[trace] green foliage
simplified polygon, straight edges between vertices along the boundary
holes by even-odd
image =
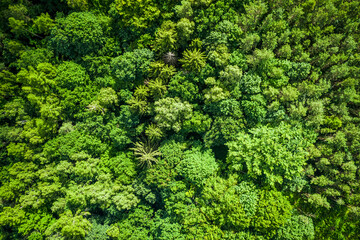
[[[140,84],[144,77],[147,72],[149,65],[153,58],[153,54],[150,50],[146,49],[138,49],[131,52],[127,52],[124,54],[115,58],[111,62],[111,69],[112,73],[116,80],[116,83],[113,89],[117,90],[121,88],[125,88],[134,89],[134,87]]]
[[[244,75],[239,82],[239,84],[238,86],[242,92],[249,94],[255,94],[260,93],[261,89],[260,90],[260,85],[262,80],[259,76],[255,75]]]
[[[191,36],[194,31],[195,23],[186,18],[182,18],[177,24],[176,26],[179,36],[180,39],[183,43],[184,45],[189,39],[190,41]]]
[[[177,46],[176,39],[177,39],[176,24],[170,21],[165,21],[161,26],[156,33],[156,37],[154,49],[161,54],[162,54],[176,50]]]
[[[166,188],[173,179],[178,175],[174,168],[181,160],[183,157],[183,150],[187,147],[183,144],[175,141],[176,140],[166,141],[163,145],[158,148],[161,153],[161,158],[157,164],[152,168],[148,169],[145,182],[150,185],[157,186],[157,188],[162,189]]]
[[[148,0],[142,0],[135,2],[135,3],[129,0],[114,0],[114,4],[117,14],[119,14],[121,20],[121,24],[126,27],[133,27],[136,29],[144,29],[149,28],[151,24],[157,20],[160,15],[160,11],[157,5],[154,1]]]
[[[18,38],[19,38],[26,35],[27,33],[26,29],[26,25],[25,21],[21,20],[18,20],[12,17],[11,17],[7,20],[9,20],[9,25],[11,29],[11,32]]]
[[[203,191],[201,200],[203,205],[202,208],[205,215],[210,221],[214,221],[220,226],[225,229],[238,231],[244,229],[248,228],[250,226],[251,216],[247,215],[244,209],[242,197],[245,195],[240,193],[236,185],[236,180],[231,177],[227,180],[221,179],[223,178],[212,178],[207,181]]]
[[[250,31],[255,29],[256,25],[260,22],[262,16],[266,13],[268,9],[267,4],[261,1],[253,1],[248,4],[244,4],[245,12],[241,17],[242,26],[243,30]]]
[[[160,140],[164,135],[164,134],[161,129],[154,124],[150,124],[145,131],[145,133],[148,137],[149,139],[153,141]]]
[[[230,96],[230,93],[219,86],[216,85],[218,84],[214,84],[214,86],[212,86],[206,89],[204,89],[204,98],[205,104],[209,104],[219,102],[226,99]],[[209,79],[210,78],[206,79],[209,80]],[[213,79],[212,77],[211,79]]]
[[[74,216],[72,212],[68,210],[63,214],[62,214],[58,220],[54,223],[46,230],[46,234],[47,236],[56,237],[63,237],[66,239],[79,239],[84,238],[86,233],[91,229],[91,223],[85,218],[84,217],[89,213],[85,212],[81,213],[82,212],[77,212]]]
[[[226,145],[229,147],[229,155],[227,160],[233,170],[237,172],[244,171],[252,178],[261,180],[265,183],[273,187],[279,184],[283,184],[287,180],[291,180],[302,175],[304,166],[307,159],[307,154],[306,149],[310,143],[314,141],[314,137],[305,135],[302,129],[289,127],[291,126],[283,124],[275,128],[263,127],[252,129],[249,134],[243,133],[238,134],[235,141],[230,142]]]
[[[183,240],[186,238],[185,237],[182,233],[181,235],[181,230],[182,228],[180,224],[176,223],[171,223],[171,222],[170,218],[160,218],[155,221],[156,229],[154,235],[156,239],[162,240],[171,239],[176,239]]]
[[[206,132],[205,137],[205,143],[207,147],[214,146],[219,146],[223,145],[226,141],[232,139],[234,135],[235,134],[240,131],[243,127],[243,125],[234,119],[230,117],[230,118],[219,117],[214,120],[214,121],[209,131]]]
[[[193,10],[191,6],[191,2],[183,0],[182,2],[181,0],[181,5],[176,5],[174,8],[175,11],[177,15],[177,17],[182,18],[188,18],[192,16],[193,14]]]
[[[183,125],[183,129],[189,132],[201,133],[205,133],[210,128],[212,120],[211,119],[208,115],[204,115],[201,113],[197,111],[195,111],[192,116],[191,119],[185,120]]]
[[[161,155],[161,153],[155,149],[156,145],[155,147],[150,140],[144,140],[146,141],[136,142],[134,147],[129,150],[134,150],[134,155],[136,156],[139,163],[138,164],[143,167],[145,166],[147,167],[151,167],[153,163],[157,163],[157,157]]]
[[[110,173],[116,178],[120,180],[125,183],[131,183],[132,179],[136,174],[136,169],[135,171],[136,166],[133,160],[129,155],[130,154],[121,153],[121,154],[111,158],[105,156],[101,158],[99,165],[100,169],[104,171],[106,173]]]
[[[219,45],[217,45],[214,49],[210,50],[207,56],[207,58],[215,67],[224,68],[228,63],[230,56],[231,56],[227,47],[223,44]]]
[[[152,62],[149,67],[149,74],[150,76],[166,82],[176,73],[176,69],[174,66],[165,64],[163,62],[159,61],[155,62]],[[168,59],[170,63],[173,60],[169,59]],[[167,53],[170,54],[171,54],[171,52]]]
[[[187,70],[195,72],[199,72],[205,65],[206,63],[206,59],[204,53],[200,52],[200,50],[196,49],[192,50],[186,50],[183,54],[183,58],[179,60],[182,64],[183,67]]]
[[[245,240],[286,239],[359,239],[360,193],[360,114],[359,76],[360,72],[359,35],[360,1],[338,1],[202,0],[160,1],[156,0],[101,0],[17,1],[3,0],[0,7],[0,239],[241,239]]]
[[[43,34],[45,35],[49,35],[50,32],[54,25],[54,21],[53,21],[48,13],[41,13],[41,15],[37,17],[34,21],[35,28],[37,33]]]
[[[225,70],[220,72],[220,79],[221,83],[229,89],[233,89],[235,85],[239,82],[242,76],[242,72],[240,68],[237,66],[228,65],[225,69]]]
[[[70,90],[74,90],[76,87],[83,86],[87,84],[89,80],[87,75],[85,69],[79,65],[73,62],[64,62],[57,68],[57,72],[58,72],[55,80],[57,84],[60,88],[65,88]]]
[[[51,30],[51,34],[49,44],[54,51],[59,54],[63,55],[67,57],[74,58],[84,56],[88,54],[93,53],[99,50],[104,42],[104,35],[102,27],[99,21],[96,16],[91,13],[85,12],[75,12],[65,17],[67,18],[58,19],[55,27]]]
[[[79,10],[84,11],[88,9],[88,1],[86,0],[77,0],[73,1],[67,0],[67,2],[68,6],[74,9],[75,9]]]
[[[36,213],[27,214],[26,219],[21,225],[19,228],[19,233],[20,233],[25,236],[28,236],[29,239],[39,239],[45,232],[48,226],[52,224],[55,220],[56,219],[53,219],[51,214],[46,213],[42,213],[39,211],[40,212]]]
[[[198,91],[198,86],[190,81],[187,77],[182,74],[177,74],[173,77],[172,77],[168,85],[168,89],[169,95],[172,97],[177,97],[184,100],[189,102],[193,102],[199,98],[199,96],[197,96]]]
[[[19,69],[32,67],[35,68],[41,63],[48,63],[53,56],[53,53],[49,50],[45,48],[36,48],[38,49],[33,49],[22,52],[19,59],[18,59],[14,65]]]
[[[110,227],[107,225],[102,225],[95,222],[92,223],[92,228],[86,236],[85,240],[108,240],[109,238],[109,236],[107,234],[107,232]]]
[[[291,210],[292,208],[290,203],[285,196],[282,195],[281,192],[275,191],[270,191],[262,190],[259,195],[259,201],[256,214],[253,220],[252,224],[256,231],[264,233],[266,237],[267,236],[272,237],[276,234],[276,230],[284,225],[291,216]]]
[[[159,100],[154,104],[155,106],[154,110],[155,114],[156,114],[154,118],[155,122],[157,122],[159,127],[168,130],[173,130],[176,132],[180,131],[183,121],[192,117],[192,106],[187,102],[183,102],[178,98],[171,98],[167,97],[169,98],[164,98]]]
[[[266,109],[265,108],[266,103],[265,100],[261,94],[256,94],[258,95],[252,95],[249,100],[244,100],[241,102],[244,110],[244,113],[249,124],[254,125],[258,124],[263,122],[267,113]]]
[[[149,207],[144,205],[140,205],[139,207],[131,211],[126,215],[123,218],[117,225],[119,235],[118,233],[117,238],[122,240],[129,239],[146,239],[149,233],[151,227],[153,223],[152,218],[153,210]]]
[[[182,161],[178,164],[176,168],[180,175],[190,182],[197,185],[201,185],[205,180],[216,172],[218,166],[215,159],[209,151],[205,152],[201,152],[201,150],[195,148],[184,153],[184,157]]]
[[[96,137],[92,136],[87,136],[84,134],[82,134],[78,131],[73,131],[65,135],[57,137],[46,143],[43,150],[43,154],[47,157],[51,159],[62,160],[69,160],[73,155],[77,153],[84,152],[92,156],[97,157],[107,149],[107,145],[102,143],[101,140]]]
[[[313,223],[311,218],[301,215],[293,215],[285,224],[285,225],[278,230],[278,233],[276,239],[291,239],[295,240],[308,239],[314,239],[314,234],[315,236]]]
[[[6,207],[2,210],[0,217],[0,226],[11,226],[11,227],[20,225],[20,224],[25,217],[25,212],[19,209],[19,207],[16,208]]]

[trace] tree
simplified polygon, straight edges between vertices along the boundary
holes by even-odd
[[[262,16],[266,13],[268,9],[267,4],[263,2],[261,0],[259,1],[254,1],[244,5],[245,11],[245,12],[241,17],[241,25],[244,31],[249,31],[247,30],[253,31],[258,24],[261,19]]]
[[[160,140],[163,136],[164,138],[164,134],[161,129],[154,124],[150,124],[145,131],[145,133],[150,140],[152,141],[156,140]]]
[[[142,30],[152,26],[153,23],[157,21],[160,16],[160,11],[157,3],[151,0],[142,0],[135,3],[129,0],[114,0],[114,6],[117,13],[120,17],[120,22],[123,26],[128,27],[133,27],[137,30]]]
[[[275,191],[274,190],[270,191],[262,190],[259,195],[259,200],[256,214],[252,221],[252,225],[255,230],[262,233],[270,238],[276,235],[277,230],[285,224],[287,220],[291,217],[291,211],[292,207],[290,203],[285,196],[283,196],[281,192]]]
[[[100,91],[98,96],[97,97],[99,101],[100,105],[101,105],[105,107],[110,108],[117,104],[118,103],[118,99],[115,91],[111,88],[102,88]]]
[[[177,165],[176,169],[179,173],[182,176],[188,181],[198,186],[202,185],[206,179],[215,173],[218,167],[217,163],[216,163],[214,158],[210,151],[203,152],[199,149],[194,148],[194,149],[184,152],[184,157],[182,161]]]
[[[180,18],[190,18],[193,14],[193,10],[191,6],[191,2],[184,0],[182,0],[181,3],[181,5],[176,5],[174,8],[175,11],[179,19]]]
[[[74,58],[80,57],[92,53],[94,53],[100,49],[104,42],[104,33],[101,25],[99,21],[96,16],[91,13],[87,12],[74,12],[66,17],[58,20],[56,26],[51,30],[51,34],[49,42],[50,47],[54,50],[55,53],[63,55],[67,57]]]
[[[84,216],[88,215],[90,213],[85,212],[81,213],[80,211],[73,215],[73,213],[69,210],[62,214],[58,220],[49,227],[46,231],[46,235],[50,237],[64,237],[70,239],[84,239],[86,234],[91,228],[91,224]]]
[[[243,93],[250,94],[257,94],[261,92],[260,83],[261,85],[262,79],[258,75],[252,74],[249,74],[242,76],[241,80],[238,82],[238,86]]]
[[[122,55],[115,58],[111,61],[111,70],[112,74],[116,80],[114,88],[116,90],[123,89],[127,88],[132,90],[133,89],[142,82],[148,70],[150,63],[154,57],[153,52],[148,49],[137,49],[131,52],[127,52]]]
[[[228,43],[231,47],[238,47],[239,45],[239,40],[243,32],[242,31],[240,27],[232,21],[227,20],[223,20],[216,26],[216,30],[222,33],[225,33],[227,37]]]
[[[242,198],[246,195],[242,192],[238,190],[237,182],[233,175],[228,179],[224,179],[217,177],[207,179],[200,199],[204,214],[209,221],[213,221],[219,226],[223,229],[236,231],[237,232],[240,230],[247,229],[250,225],[251,220],[252,216],[247,214],[244,208],[244,202]],[[252,202],[255,206],[256,208],[257,202]]]
[[[234,66],[228,65],[225,69],[225,70],[220,72],[220,78],[222,85],[223,85],[228,89],[232,89],[239,83],[242,76],[242,72],[239,68],[238,66]]]
[[[227,99],[213,104],[209,106],[209,113],[214,115],[212,124],[210,130],[205,133],[204,139],[207,146],[220,146],[224,144],[229,141],[234,140],[234,138],[244,127],[244,118],[241,109],[240,103],[234,99]]]
[[[214,80],[216,79],[212,77],[208,77],[210,78],[205,79],[205,84],[209,87],[203,90],[204,94],[204,98],[205,104],[209,104],[215,102],[219,102],[222,100],[226,99],[230,96],[230,92],[223,88],[218,81]]]
[[[175,53],[171,52],[166,52],[168,53],[165,53],[163,57],[163,61],[167,64],[175,65],[177,62],[177,58]]]
[[[179,163],[183,159],[184,151],[186,147],[184,143],[173,140],[165,140],[159,148],[159,150],[161,153],[161,157],[158,162],[153,168],[149,168],[146,173],[146,177],[143,181],[150,186],[154,186],[159,191],[163,190],[166,191],[169,186],[174,179],[179,175],[175,168]]]
[[[43,148],[43,152],[42,152],[46,162],[51,161],[59,161],[64,160],[69,161],[73,155],[82,152],[86,153],[95,158],[99,157],[100,155],[104,153],[107,148],[107,145],[103,143],[98,137],[92,136],[87,135],[75,130],[70,132],[65,135],[58,136],[58,137],[51,140],[46,143]]]
[[[277,127],[271,128],[264,126],[252,129],[249,133],[239,133],[234,141],[228,142],[229,152],[227,160],[232,170],[236,172],[244,172],[254,179],[264,180],[264,184],[273,187],[284,185],[289,181],[297,177],[301,177],[307,158],[306,148],[315,141],[315,135],[307,135],[305,131],[300,128],[291,127],[285,124],[281,124]]]
[[[84,108],[89,105],[93,97],[95,90],[95,86],[89,85],[90,78],[83,67],[73,62],[64,62],[58,66],[57,71],[57,75],[55,79],[56,84],[60,97],[61,101],[60,105],[65,109],[66,115],[73,117],[78,113],[83,111],[87,108]]]
[[[54,26],[54,21],[53,21],[48,13],[41,13],[41,15],[37,17],[34,21],[34,25],[37,33],[47,35],[49,35],[51,30]]]
[[[127,101],[131,110],[136,113],[140,115],[141,116],[147,114],[149,109],[148,109],[149,107],[147,101],[146,101],[143,99],[135,97],[133,97]]]
[[[23,220],[25,217],[25,212],[17,207],[13,208],[9,207],[5,207],[2,211],[0,217],[0,226],[4,227],[5,226],[11,226],[11,227],[15,226],[20,225]]]
[[[293,214],[290,219],[288,219],[284,225],[284,226],[279,229],[277,234],[276,239],[290,239],[295,240],[310,239],[308,240],[314,239],[315,235],[313,222],[312,219],[306,216],[302,215],[297,215]]]
[[[360,60],[359,37],[360,1],[328,0],[324,1],[216,0],[60,0],[19,1],[3,0],[0,6],[0,239],[127,239],[229,239],[250,240],[281,239],[359,239],[360,213],[360,114]]]
[[[155,44],[154,46],[154,50],[160,53],[161,55],[167,52],[171,51],[175,51],[177,48],[177,39],[176,24],[170,21],[165,21],[157,31],[155,34],[156,36]]]
[[[236,134],[240,132],[244,127],[244,123],[242,119],[238,119],[230,116],[223,116],[219,117],[215,117],[212,124],[210,129],[205,133],[204,138],[205,144],[207,147],[218,146],[222,146],[229,141],[233,140],[235,138]]]
[[[82,11],[86,11],[88,8],[88,1],[86,0],[67,0],[67,2],[68,6],[74,9]]]
[[[110,227],[109,225],[104,224],[104,225],[96,223],[95,221],[92,221],[92,227],[91,229],[86,236],[86,239],[89,240],[97,240],[95,239],[101,240],[105,240],[109,239],[109,236],[107,234],[107,232]]]
[[[55,80],[57,84],[60,88],[65,88],[70,90],[74,90],[77,87],[87,85],[89,78],[84,68],[81,66],[73,62],[63,62],[58,68],[58,73]]]
[[[192,106],[187,102],[183,102],[178,98],[171,98],[167,97],[159,100],[155,102],[154,107],[155,116],[154,119],[160,128],[167,130],[174,130],[175,132],[179,132],[182,126],[183,121],[187,119],[191,118],[192,112]]]
[[[143,239],[150,235],[150,230],[153,225],[153,209],[149,206],[141,204],[136,209],[130,210],[127,214],[123,214],[119,222],[114,224],[111,233],[108,229],[108,235],[122,240],[129,239]]]
[[[187,70],[195,72],[199,72],[205,65],[206,63],[206,59],[204,53],[200,52],[200,50],[196,49],[192,50],[185,50],[185,52],[183,54],[183,58],[179,60],[182,64],[183,67]]]
[[[251,99],[242,100],[241,103],[243,107],[244,113],[245,116],[248,123],[249,124],[253,126],[263,122],[265,118],[267,111],[265,108],[266,104],[266,102],[264,98],[261,94],[256,94],[258,95],[251,95],[249,98]]]
[[[267,72],[270,72],[276,70],[276,67],[274,70],[273,66],[273,62],[272,61],[274,57],[274,53],[271,51],[267,49],[255,49],[253,55],[248,55],[247,60],[248,64],[255,68],[258,73],[259,73],[261,77],[265,77]]]
[[[163,84],[162,80],[158,79],[154,80],[149,81],[148,85],[150,94],[155,100],[159,99],[165,95],[167,91],[167,89],[165,85]]]
[[[15,38],[19,38],[27,35],[28,33],[27,27],[25,21],[23,20],[18,20],[12,17],[10,17],[9,20],[9,26],[12,28],[11,31],[17,37]]]
[[[179,22],[177,22],[176,26],[178,34],[179,37],[182,44],[185,45],[188,40],[190,40],[190,38],[192,34],[194,31],[195,23],[186,18],[182,18]]]
[[[228,63],[228,61],[230,57],[229,50],[226,45],[222,44],[221,44],[210,50],[207,56],[207,59],[211,62],[212,62],[215,67],[224,68]]]
[[[180,73],[179,73],[172,77],[168,85],[168,96],[173,97],[177,97],[183,100],[190,102],[195,102],[199,97],[197,94],[199,90],[197,84],[195,84],[188,78],[184,74]]]
[[[50,63],[51,59],[53,56],[53,52],[45,48],[37,48],[35,49],[30,49],[23,52],[21,54],[18,60],[14,63],[12,64],[14,65],[20,70],[23,68],[27,68],[31,67],[35,68],[41,63]]]
[[[96,112],[100,112],[103,114],[109,109],[113,109],[117,104],[118,100],[117,96],[115,92],[112,88],[102,88],[96,97],[96,99],[90,103],[87,107],[90,110],[88,111]]]
[[[258,34],[254,33],[250,34],[249,33],[245,35],[244,39],[242,39],[241,44],[241,49],[246,53],[250,52],[250,51],[256,47],[260,40],[260,36]]]
[[[207,131],[209,130],[212,122],[212,119],[207,115],[205,115],[198,111],[194,111],[191,119],[185,120],[183,126],[183,130],[186,132],[192,133],[190,132],[197,133],[203,135]]]
[[[166,82],[176,74],[176,68],[172,65],[167,65],[160,61],[155,61],[157,62],[152,62],[149,67],[149,76],[152,77],[156,78],[165,82]],[[168,60],[172,61],[171,59]]]
[[[156,151],[156,147],[148,138],[148,140],[137,142],[133,145],[136,145],[130,150],[133,150],[136,157],[139,162],[138,164],[142,167],[150,167],[155,163],[157,163],[157,157],[161,155],[161,154],[157,149]]]

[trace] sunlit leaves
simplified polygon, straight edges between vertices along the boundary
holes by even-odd
[[[238,134],[236,140],[228,143],[229,151],[228,161],[234,171],[246,171],[251,178],[264,180],[264,184],[274,187],[280,184],[285,184],[284,180],[290,180],[303,173],[303,167],[307,159],[307,154],[305,150],[314,139],[307,139],[301,129],[293,128],[284,124],[274,128],[262,127],[251,130],[250,134],[242,133]]]
[[[196,49],[192,50],[186,50],[183,55],[183,58],[179,60],[181,62],[183,67],[187,70],[198,72],[205,66],[206,62],[206,58],[204,53],[200,52],[200,50]]]
[[[86,234],[91,228],[91,224],[84,216],[88,215],[90,213],[84,212],[80,212],[80,211],[75,214],[74,214],[69,210],[68,210],[60,216],[60,218],[52,225],[45,232],[47,236],[71,238],[84,238]]]
[[[116,80],[115,90],[127,88],[132,89],[138,85],[143,79],[148,70],[149,65],[152,60],[154,56],[153,52],[147,49],[138,49],[131,52],[127,52],[122,55],[117,57],[112,60],[111,65],[111,71]]]
[[[49,43],[52,48],[56,53],[64,55],[68,57],[75,58],[79,56],[83,56],[96,51],[99,50],[104,41],[103,35],[103,31],[99,21],[96,16],[91,13],[87,12],[74,12],[66,17],[65,19],[59,19],[56,26],[51,30],[51,37]]]
[[[174,130],[175,132],[179,132],[181,128],[182,124],[184,120],[191,118],[192,112],[192,106],[187,102],[183,102],[178,98],[171,98],[167,97],[159,100],[155,104],[155,108],[154,110],[156,114],[154,118],[155,122],[157,122],[159,127],[168,130]]]
[[[156,145],[151,142],[151,140],[143,140],[145,141],[140,141],[135,143],[133,148],[130,149],[134,151],[134,154],[138,160],[138,164],[142,167],[150,167],[158,162],[158,157],[162,154],[156,149]]]
[[[270,191],[262,190],[259,195],[259,201],[256,214],[253,220],[252,225],[254,226],[255,230],[261,232],[266,235],[270,237],[274,236],[278,228],[283,226],[289,217],[290,219],[292,206],[285,196],[280,193],[282,192],[274,191]]]
[[[121,22],[123,26],[130,27],[134,27],[137,29],[144,29],[150,26],[150,24],[157,20],[160,14],[160,11],[156,3],[150,0],[142,0],[134,2],[130,0],[117,0],[113,3],[117,12],[121,18]]]
[[[210,151],[203,152],[199,149],[193,149],[184,153],[184,158],[177,167],[177,169],[182,176],[187,180],[195,184],[200,185],[204,182],[206,178],[212,176],[216,171],[218,166],[213,156]]]

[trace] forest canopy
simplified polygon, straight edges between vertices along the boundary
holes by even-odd
[[[259,0],[39,0],[3,0],[0,6],[0,240],[27,239],[31,240],[58,239],[115,240],[221,239],[266,240],[360,239],[360,1],[324,0],[297,0],[281,1]]]

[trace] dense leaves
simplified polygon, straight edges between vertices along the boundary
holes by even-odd
[[[180,239],[282,239],[360,239],[360,110],[359,78],[360,74],[359,33],[360,1],[316,0],[282,1],[258,0],[237,1],[233,0],[100,0],[25,1],[4,0],[0,7],[0,240],[28,239],[32,240],[53,239]]]

